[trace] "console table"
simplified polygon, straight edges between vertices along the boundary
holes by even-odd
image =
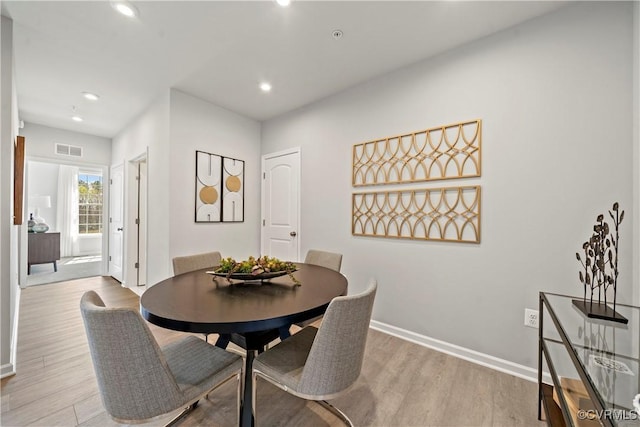
[[[538,419],[542,419],[542,407],[549,426],[640,426],[640,412],[635,412],[632,401],[640,391],[640,308],[617,303],[616,311],[629,319],[628,324],[624,324],[587,317],[572,304],[572,300],[580,298],[541,292],[539,296],[539,340],[538,385],[539,390]],[[549,372],[554,386],[542,382],[543,368]]]
[[[28,274],[31,274],[31,266],[35,264],[53,263],[54,268],[54,272],[57,272],[57,262],[60,258],[60,232],[47,232],[45,233],[28,233]]]

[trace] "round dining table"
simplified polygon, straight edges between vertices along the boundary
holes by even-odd
[[[286,275],[263,281],[237,281],[209,274],[207,269],[193,271],[166,279],[148,288],[140,298],[140,310],[143,317],[155,325],[169,329],[186,332],[210,334],[214,333],[233,336],[232,341],[247,350],[240,422],[240,426],[252,426],[254,422],[252,414],[251,368],[256,352],[261,352],[267,344],[279,336],[278,329],[322,315],[333,298],[347,293],[347,279],[340,273],[327,268],[297,262],[296,269],[292,274],[295,280]]]

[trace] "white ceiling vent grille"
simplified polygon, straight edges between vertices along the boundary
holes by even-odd
[[[59,155],[69,156],[74,157],[82,157],[82,147],[74,146],[65,144],[55,143],[55,153]]]

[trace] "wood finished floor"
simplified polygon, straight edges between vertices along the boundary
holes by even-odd
[[[356,426],[544,426],[536,418],[536,384],[425,348],[370,329],[362,373],[357,383],[347,394],[331,402],[348,414]],[[17,355],[17,375],[1,380],[0,426],[116,426],[103,409],[98,391],[79,309],[80,296],[87,290],[96,290],[108,305],[138,307],[138,296],[109,278],[97,277],[23,289],[21,297]],[[317,404],[296,398],[260,380],[258,386],[258,426],[342,426],[340,421]],[[181,422],[179,426],[236,426],[235,385],[229,383],[214,392]],[[178,338],[182,334],[150,325],[161,346]],[[165,419],[144,425],[162,425]]]

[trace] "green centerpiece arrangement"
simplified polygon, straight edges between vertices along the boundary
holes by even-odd
[[[230,257],[222,259],[220,265],[213,270],[212,274],[230,279],[234,279],[246,281],[261,281],[285,275],[289,276],[296,286],[302,285],[292,274],[298,269],[295,264],[289,261],[282,261],[275,257],[261,256],[257,258],[250,256],[247,260],[237,261]]]

